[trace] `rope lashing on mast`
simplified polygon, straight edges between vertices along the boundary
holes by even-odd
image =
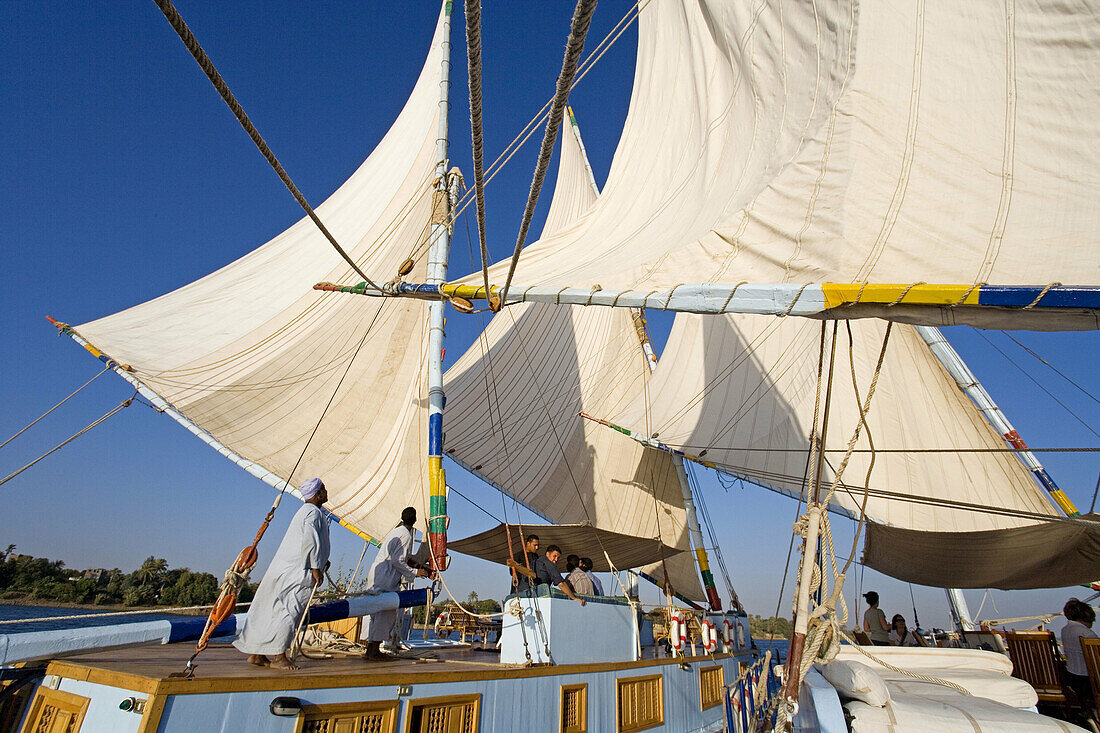
[[[4,484],[47,457],[67,445],[105,421],[111,417],[132,404],[136,396],[135,392],[135,396],[124,401],[70,437],[37,458],[0,480],[0,485]]]
[[[484,152],[481,71],[481,11],[480,0],[466,0],[465,6],[470,110],[477,220],[483,278],[486,294],[490,292],[488,265],[489,256],[486,242],[484,181]]]
[[[371,287],[379,288],[360,268],[341,246],[323,223],[294,183],[251,121],[234,95],[170,0],[153,0],[160,9],[172,27],[238,121],[291,194],[333,247],[357,274]]]
[[[500,303],[505,305],[509,288],[512,281],[548,168],[554,145],[585,40],[597,2],[593,0],[578,0],[572,20],[570,33],[549,116],[524,215],[506,280],[500,298]]]
[[[0,449],[4,447],[20,436],[50,414],[101,376],[106,372],[110,370],[109,364],[100,372],[86,382],[69,395],[56,404],[36,419],[20,430],[0,445]]]

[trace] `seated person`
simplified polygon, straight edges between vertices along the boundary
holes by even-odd
[[[593,571],[593,562],[591,558],[583,556],[580,560],[580,568],[586,573],[593,585],[593,594],[601,596],[605,594],[600,580]]]
[[[896,646],[916,647],[921,645],[912,631],[908,630],[904,617],[900,614],[895,614],[892,618],[891,625],[891,629],[889,633],[889,641],[891,645]]]
[[[581,559],[576,554],[572,554],[567,557],[567,570],[569,574],[566,579],[572,588],[575,594],[582,595],[594,595],[594,587],[587,573],[580,567],[581,563]]]
[[[539,536],[531,534],[525,538],[524,548],[526,557],[515,560],[509,560],[509,565],[513,570],[512,586],[510,592],[513,594],[531,589],[536,582],[523,571],[528,570],[534,572],[538,560]]]
[[[555,586],[569,598],[580,602],[583,607],[586,603],[584,599],[577,598],[572,589],[558,570],[556,564],[562,554],[559,546],[553,544],[548,546],[545,555],[538,558],[535,568],[537,585],[545,584]]]

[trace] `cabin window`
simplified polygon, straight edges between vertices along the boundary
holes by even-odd
[[[699,669],[699,677],[701,708],[704,710],[721,704],[724,684],[724,672],[721,666],[704,667]]]
[[[480,694],[410,700],[406,718],[405,733],[477,733],[478,729]]]
[[[587,733],[587,684],[574,684],[561,687],[560,729],[561,733]]]
[[[387,702],[358,702],[303,706],[296,733],[395,733],[397,720],[398,701]]]
[[[617,730],[621,733],[631,733],[663,725],[663,676],[658,674],[648,676],[617,679]]]
[[[75,733],[79,731],[90,702],[89,698],[58,690],[40,687],[35,697],[23,729],[24,733]]]

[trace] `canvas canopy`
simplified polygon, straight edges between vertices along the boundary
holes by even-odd
[[[466,538],[449,542],[450,549],[504,565],[511,556],[518,563],[523,564],[523,547],[520,537],[528,538],[532,535],[538,535],[541,555],[549,545],[558,545],[563,553],[557,564],[560,570],[564,570],[567,556],[571,554],[591,558],[595,572],[607,572],[656,564],[683,552],[653,539],[622,534],[601,529],[586,524],[508,526],[502,523],[492,529]],[[512,550],[509,555],[509,533]]]
[[[1063,587],[1091,583],[1100,575],[1100,515],[1089,514],[1076,521],[1045,522],[1025,527],[975,532],[924,532],[892,527],[873,522],[868,524],[863,560],[867,566],[905,581],[930,586],[969,588],[1027,589]]]

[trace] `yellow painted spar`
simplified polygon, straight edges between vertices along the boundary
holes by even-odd
[[[854,303],[893,303],[901,297],[900,303],[913,304],[953,305],[979,305],[979,288],[971,285],[927,284],[874,284],[846,283],[826,283],[821,286],[826,308],[831,308]]]

